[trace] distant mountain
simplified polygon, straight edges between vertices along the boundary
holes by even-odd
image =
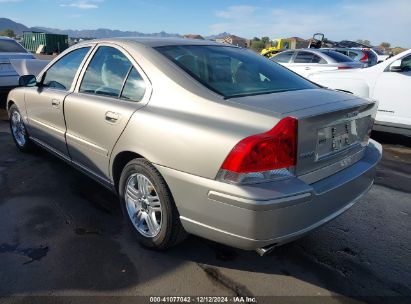
[[[39,27],[42,30],[52,33],[61,34],[65,34],[73,38],[101,38],[124,37],[133,37],[137,36],[142,37],[181,37],[181,35],[174,33],[167,33],[163,31],[158,33],[144,33],[136,31],[125,31],[106,29],[100,28],[102,29],[90,30],[69,30],[71,29],[63,30],[51,28]]]
[[[231,35],[230,33],[224,32],[216,35],[211,35],[204,38],[211,40],[212,40],[224,38]]]
[[[35,27],[31,28],[28,27],[22,24],[15,22],[12,20],[5,18],[0,18],[0,31],[5,31],[3,30],[9,29],[13,30],[16,35],[22,35],[24,31],[40,31],[40,29]]]
[[[181,35],[174,33],[168,33],[163,31],[158,33],[143,33],[136,31],[125,31],[105,29],[87,30],[63,30],[57,29],[38,26],[39,27],[32,27],[30,28],[22,24],[18,23],[6,18],[0,18],[0,32],[6,29],[10,29],[14,31],[16,35],[22,35],[24,31],[38,31],[50,33],[61,34],[65,34],[70,37],[77,38],[101,38],[124,37],[131,37],[135,36],[144,37],[181,37]]]

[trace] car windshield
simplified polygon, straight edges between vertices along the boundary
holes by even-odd
[[[333,51],[327,50],[325,51],[321,51],[325,54],[333,59],[337,62],[352,62],[355,60],[353,60],[349,57],[340,53]]]
[[[13,40],[5,40],[1,39],[0,42],[0,52],[11,53],[27,53],[27,52],[20,44]]]
[[[168,46],[156,47],[156,49],[205,86],[226,98],[264,94],[287,91],[318,88],[319,87],[290,71],[282,66],[252,52],[241,48],[221,46],[204,46],[177,45],[173,46]]]

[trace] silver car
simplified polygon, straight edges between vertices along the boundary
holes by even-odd
[[[19,74],[15,70],[11,63],[11,60],[20,59],[35,59],[35,57],[21,46],[18,42],[11,38],[0,36],[0,107],[4,109],[5,100],[10,90],[18,86]]]
[[[143,245],[161,250],[175,245],[188,233],[247,250],[257,250],[261,255],[277,246],[295,239],[336,217],[357,202],[372,187],[376,165],[381,157],[381,146],[369,138],[376,113],[376,105],[373,101],[322,88],[267,59],[242,48],[198,40],[129,38],[88,41],[72,47],[49,64],[39,76],[23,76],[20,80],[22,87],[14,90],[8,96],[8,108],[13,139],[21,151],[31,151],[34,143],[48,150],[118,194],[126,221]]]
[[[354,61],[354,60],[347,56],[332,50],[326,49],[301,49],[299,50],[290,50],[279,53],[270,59],[305,77],[306,77],[312,73],[323,71],[342,70],[360,68],[364,68],[363,63]]]

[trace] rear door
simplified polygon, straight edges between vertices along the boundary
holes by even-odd
[[[389,71],[389,65],[387,68],[378,78],[375,85],[372,98],[379,101],[379,105],[377,117],[377,121],[392,124],[407,126],[410,128],[411,124],[411,54],[402,59],[402,72],[393,72]]]
[[[299,51],[294,58],[292,63],[290,64],[289,68],[295,72],[305,77],[310,74],[316,72],[323,70],[327,67],[327,61],[315,54],[310,52],[303,51]]]
[[[70,93],[74,85],[74,80],[92,47],[93,46],[83,46],[69,52],[52,65],[40,76],[41,80],[41,85],[37,87],[26,88],[25,99],[28,118],[28,130],[30,135],[62,156],[67,157],[68,153],[65,140],[66,127],[64,117],[64,100]]]
[[[68,96],[65,103],[65,115],[67,127],[66,138],[69,152],[73,162],[89,172],[106,181],[109,179],[109,158],[113,148],[133,113],[147,103],[151,90],[148,79],[134,60],[124,49],[114,45],[105,44],[99,46],[91,57],[82,73],[81,78],[74,93]]]

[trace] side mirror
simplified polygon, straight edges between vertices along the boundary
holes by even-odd
[[[397,60],[393,62],[390,67],[390,71],[393,72],[401,72],[402,70],[402,66],[401,68],[402,62],[402,60]]]
[[[22,75],[24,76],[20,76],[19,81],[19,86],[24,87],[33,87],[37,85],[37,80],[35,76],[33,75]]]

